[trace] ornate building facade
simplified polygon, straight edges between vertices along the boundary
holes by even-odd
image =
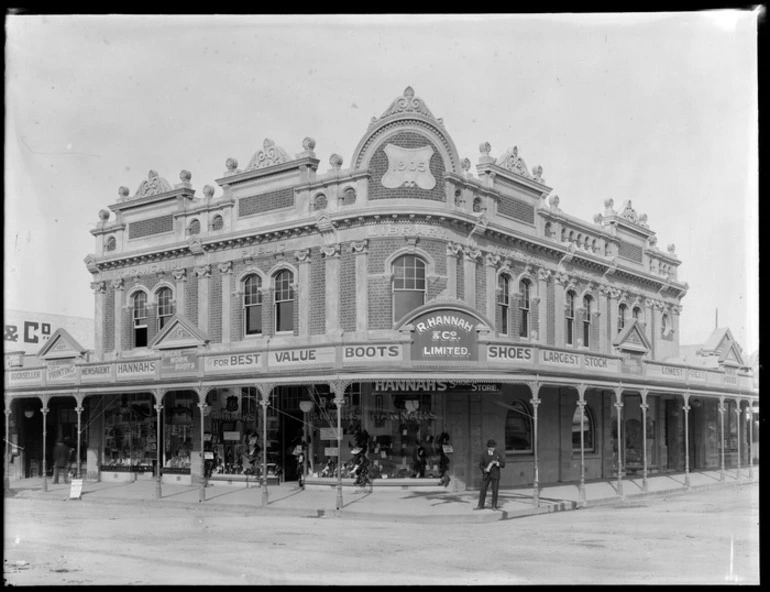
[[[481,480],[475,457],[489,437],[508,455],[502,486],[566,482],[654,472],[746,467],[752,423],[750,409],[757,396],[750,366],[728,328],[717,330],[699,351],[680,351],[679,320],[688,286],[678,278],[679,259],[673,244],[661,250],[644,214],[608,198],[591,222],[568,215],[546,183],[541,166],[528,167],[516,146],[498,156],[483,142],[476,164],[460,156],[443,123],[409,87],[379,118],[373,118],[346,168],[336,153],[323,174],[310,137],[293,156],[267,138],[243,168],[229,157],[223,175],[197,197],[187,170],[173,186],[153,170],[133,194],[121,186],[117,201],[98,214],[95,252],[86,258],[95,298],[95,348],[85,352],[65,330],[54,334],[39,353],[37,366],[6,370],[6,429],[38,438],[42,429],[24,428],[53,406],[73,408],[87,479],[114,480],[152,478],[181,482],[249,480],[264,465],[285,479],[296,479],[295,446],[308,442],[309,484],[325,484],[356,447],[368,452],[376,485],[431,485],[448,468],[453,489],[476,488]]]

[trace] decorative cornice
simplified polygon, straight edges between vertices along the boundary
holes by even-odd
[[[118,279],[113,279],[110,283],[110,287],[115,290],[122,290],[124,287],[124,282],[123,278],[116,278]]]
[[[533,177],[530,173],[525,162],[518,154],[518,149],[516,145],[502,156],[497,159],[496,164],[502,168],[520,175],[529,179],[533,179]]]
[[[219,263],[218,265],[218,269],[221,274],[225,274],[232,273],[233,263],[232,261],[225,261],[227,262]]]
[[[547,283],[550,279],[552,277],[553,273],[551,270],[543,268],[539,268],[541,269],[538,269],[537,276],[539,281],[543,281]]]
[[[320,246],[320,250],[323,256],[328,259],[335,258],[340,256],[341,249],[339,244],[333,244],[329,245]]]
[[[180,268],[172,270],[172,274],[176,281],[186,281],[187,279],[187,272],[186,268]]]
[[[439,124],[443,126],[443,120],[434,116],[422,100],[414,95],[414,91],[411,86],[407,86],[403,93],[403,97],[397,97],[379,118],[372,117],[370,123],[370,127],[382,120],[388,117],[405,113],[417,113],[435,121]]]
[[[295,260],[299,263],[304,263],[309,262],[310,249],[303,249],[295,252],[294,254]]]
[[[351,248],[351,252],[358,255],[368,253],[368,239],[364,239],[363,241],[357,242],[354,241],[350,243]]]
[[[210,277],[211,271],[211,264],[207,264],[201,266],[195,267],[195,271],[196,277],[201,278],[206,278]]]
[[[263,150],[256,152],[253,156],[246,168],[244,172],[249,172],[255,170],[265,168],[290,161],[291,159],[284,149],[278,146],[271,140],[266,138],[263,143]],[[235,166],[238,166],[236,160]],[[228,163],[228,170],[230,165]]]
[[[142,181],[134,195],[131,199],[137,199],[150,196],[162,194],[173,190],[172,186],[154,170],[149,170],[147,180]],[[126,191],[124,195],[124,186],[119,189],[119,202],[129,199]]]
[[[104,294],[106,291],[106,281],[97,281],[90,284],[91,289],[93,290],[94,294]]]

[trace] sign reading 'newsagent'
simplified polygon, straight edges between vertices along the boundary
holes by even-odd
[[[476,319],[465,313],[451,310],[429,312],[419,316],[411,323],[414,327],[412,356],[413,360],[434,361],[474,361],[478,359],[478,346],[476,326]]]

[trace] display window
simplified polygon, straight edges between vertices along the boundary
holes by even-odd
[[[193,392],[169,392],[164,396],[165,418],[163,435],[164,445],[163,472],[167,474],[190,474],[191,457],[193,438],[193,410],[195,401]]]
[[[103,456],[100,471],[111,471],[153,472],[156,462],[157,449],[156,428],[156,419],[154,411],[154,400],[151,394],[126,394],[115,398],[104,408],[105,427]]]

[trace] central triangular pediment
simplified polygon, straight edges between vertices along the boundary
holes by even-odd
[[[56,360],[77,358],[83,355],[87,350],[82,346],[64,329],[61,328],[56,330],[47,341],[38,354],[38,357],[44,360]]]
[[[612,344],[617,348],[623,350],[637,352],[649,352],[651,349],[651,345],[644,332],[642,325],[635,319],[631,319],[626,325],[618,334]]]
[[[183,315],[176,314],[166,324],[164,328],[158,333],[149,345],[149,348],[159,350],[186,348],[203,346],[209,341],[208,337],[195,326]]]

